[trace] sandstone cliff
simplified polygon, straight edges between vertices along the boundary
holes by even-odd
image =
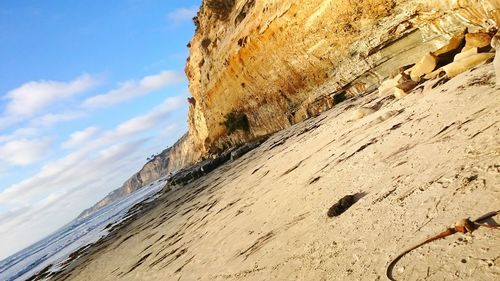
[[[124,183],[121,187],[113,191],[93,206],[83,211],[77,218],[77,220],[83,219],[100,209],[110,204],[115,201],[120,199],[148,184],[165,176],[171,171],[170,164],[171,147],[161,152],[160,154],[156,155],[145,164],[140,171],[135,174],[126,181]]]
[[[457,32],[465,27],[473,31],[497,29],[500,18],[500,0],[306,0],[302,1],[284,0],[204,0],[195,19],[196,34],[189,44],[190,53],[185,70],[188,77],[190,90],[189,131],[178,142],[146,164],[143,169],[128,180],[119,188],[91,208],[81,213],[83,217],[161,177],[204,159],[222,150],[275,132],[329,109],[339,102],[379,86],[381,82],[400,67],[416,62],[423,54],[441,47]]]
[[[204,0],[195,21],[198,30],[190,43],[190,55],[185,70],[190,82],[190,92],[189,133],[182,141],[183,153],[177,157],[190,158],[182,163],[192,162],[203,156],[251,139],[275,132],[332,107],[336,103],[378,85],[398,67],[415,62],[425,53],[444,45],[453,33],[466,26],[472,29],[489,29],[497,27],[500,17],[500,0],[306,0],[302,1],[286,0]],[[240,116],[248,126],[242,130],[232,130],[227,126],[233,116]]]

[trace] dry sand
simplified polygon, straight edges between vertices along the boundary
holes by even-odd
[[[167,193],[155,202],[156,206],[116,233],[110,241],[79,260],[66,279],[71,280],[376,280],[386,280],[385,270],[390,260],[406,248],[442,231],[461,218],[476,217],[500,208],[500,91],[494,89],[495,78],[492,65],[488,64],[463,74],[434,89],[417,90],[401,100],[384,99],[380,110],[357,121],[349,121],[357,107],[365,104],[372,105],[380,100],[376,92],[340,104],[324,114],[276,134],[258,148],[235,161],[188,185]],[[500,231],[480,228],[472,234],[457,234],[426,245],[408,254],[395,266],[394,277],[401,280],[500,280]],[[328,208],[345,195],[364,192],[363,197],[342,215],[334,218],[327,217]]]

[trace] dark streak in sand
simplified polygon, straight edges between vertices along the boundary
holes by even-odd
[[[124,274],[124,276],[131,272],[144,263],[144,261],[153,253],[150,253],[144,256],[138,261],[134,265],[129,271]]]

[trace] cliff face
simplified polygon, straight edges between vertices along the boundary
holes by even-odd
[[[191,155],[191,160],[226,147],[277,131],[325,110],[347,97],[356,95],[377,85],[399,67],[417,61],[424,53],[442,46],[456,32],[465,26],[475,29],[489,29],[496,26],[500,18],[500,0],[367,0],[363,1],[341,0],[306,0],[302,1],[284,0],[204,0],[196,19],[197,31],[190,44],[190,55],[185,70],[190,82],[190,91],[189,134],[182,141],[191,153],[196,150],[197,156]],[[249,130],[235,130],[232,134],[227,122],[235,114],[244,118]]]
[[[147,162],[140,171],[135,174],[124,183],[122,187],[122,191],[125,195],[130,193],[145,185],[146,185],[168,174],[169,170],[170,153],[170,149],[167,149]]]
[[[142,169],[131,177],[119,188],[110,193],[105,197],[90,208],[85,210],[79,215],[77,219],[83,219],[96,211],[129,194],[148,184],[165,176],[171,171],[170,164],[171,159],[170,158],[171,151],[170,147],[154,157],[145,164]]]
[[[175,144],[150,161],[137,173],[116,190],[92,207],[82,213],[81,218],[159,178],[196,162],[215,152],[280,130],[326,110],[343,100],[379,86],[382,81],[402,66],[417,62],[425,53],[443,46],[457,32],[468,26],[471,31],[497,28],[500,21],[500,0],[366,0],[362,1],[346,0],[204,0],[195,20],[197,27],[196,33],[190,44],[190,55],[185,70],[189,80],[190,93],[189,132]]]
[[[202,158],[202,151],[194,149],[196,147],[195,140],[191,135],[186,134],[182,137],[170,148],[168,156],[169,164],[169,172],[174,172],[178,170],[196,162]]]

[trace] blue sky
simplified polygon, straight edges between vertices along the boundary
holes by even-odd
[[[22,1],[0,0],[0,242],[0,260],[39,240],[68,222],[85,209],[119,186],[145,163],[147,157],[162,150],[175,142],[187,129],[186,121],[188,89],[183,69],[188,53],[186,45],[194,33],[193,18],[202,0],[177,1],[151,0],[97,1]]]

